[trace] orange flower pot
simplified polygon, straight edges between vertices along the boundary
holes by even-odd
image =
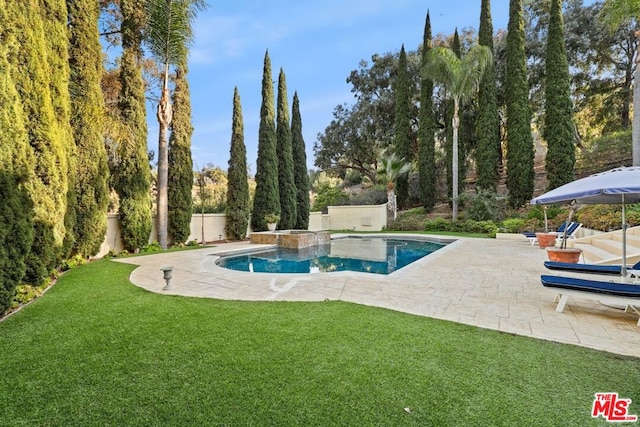
[[[577,248],[567,248],[547,247],[547,255],[550,261],[557,262],[574,263],[578,263],[582,250]]]
[[[536,237],[539,247],[542,248],[550,247],[555,245],[556,235],[555,233],[536,233]]]

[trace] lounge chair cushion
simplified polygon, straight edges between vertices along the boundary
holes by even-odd
[[[546,275],[542,275],[541,278],[542,283],[545,287],[549,287],[594,293],[634,298],[638,298],[640,304],[640,286],[638,285],[604,281],[598,281],[575,278]]]

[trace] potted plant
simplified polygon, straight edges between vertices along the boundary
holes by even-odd
[[[561,236],[561,242],[560,247],[547,247],[546,249],[549,260],[553,262],[578,263],[582,250],[578,248],[567,248],[567,230],[574,214],[577,209],[577,204],[572,203],[570,212],[566,222],[564,230]]]
[[[266,214],[264,218],[267,224],[268,230],[271,231],[275,231],[277,224],[280,219],[280,216],[276,214],[271,213],[267,214]]]

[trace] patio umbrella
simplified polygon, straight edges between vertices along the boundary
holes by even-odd
[[[626,276],[626,224],[625,203],[640,203],[640,167],[620,167],[604,172],[595,174],[573,181],[541,195],[531,200],[530,204],[551,204],[576,202],[582,204],[622,204],[622,266],[621,271],[622,277]]]

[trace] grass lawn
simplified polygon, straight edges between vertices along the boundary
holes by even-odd
[[[301,303],[277,302],[240,302],[155,295],[131,285],[127,278],[134,266],[101,260],[66,272],[48,293],[0,324],[0,426],[176,426],[180,425],[277,426],[573,426],[608,425],[602,418],[591,419],[591,408],[595,392],[617,392],[621,397],[633,399],[630,414],[640,414],[640,359],[526,338],[417,316],[341,302]]]

